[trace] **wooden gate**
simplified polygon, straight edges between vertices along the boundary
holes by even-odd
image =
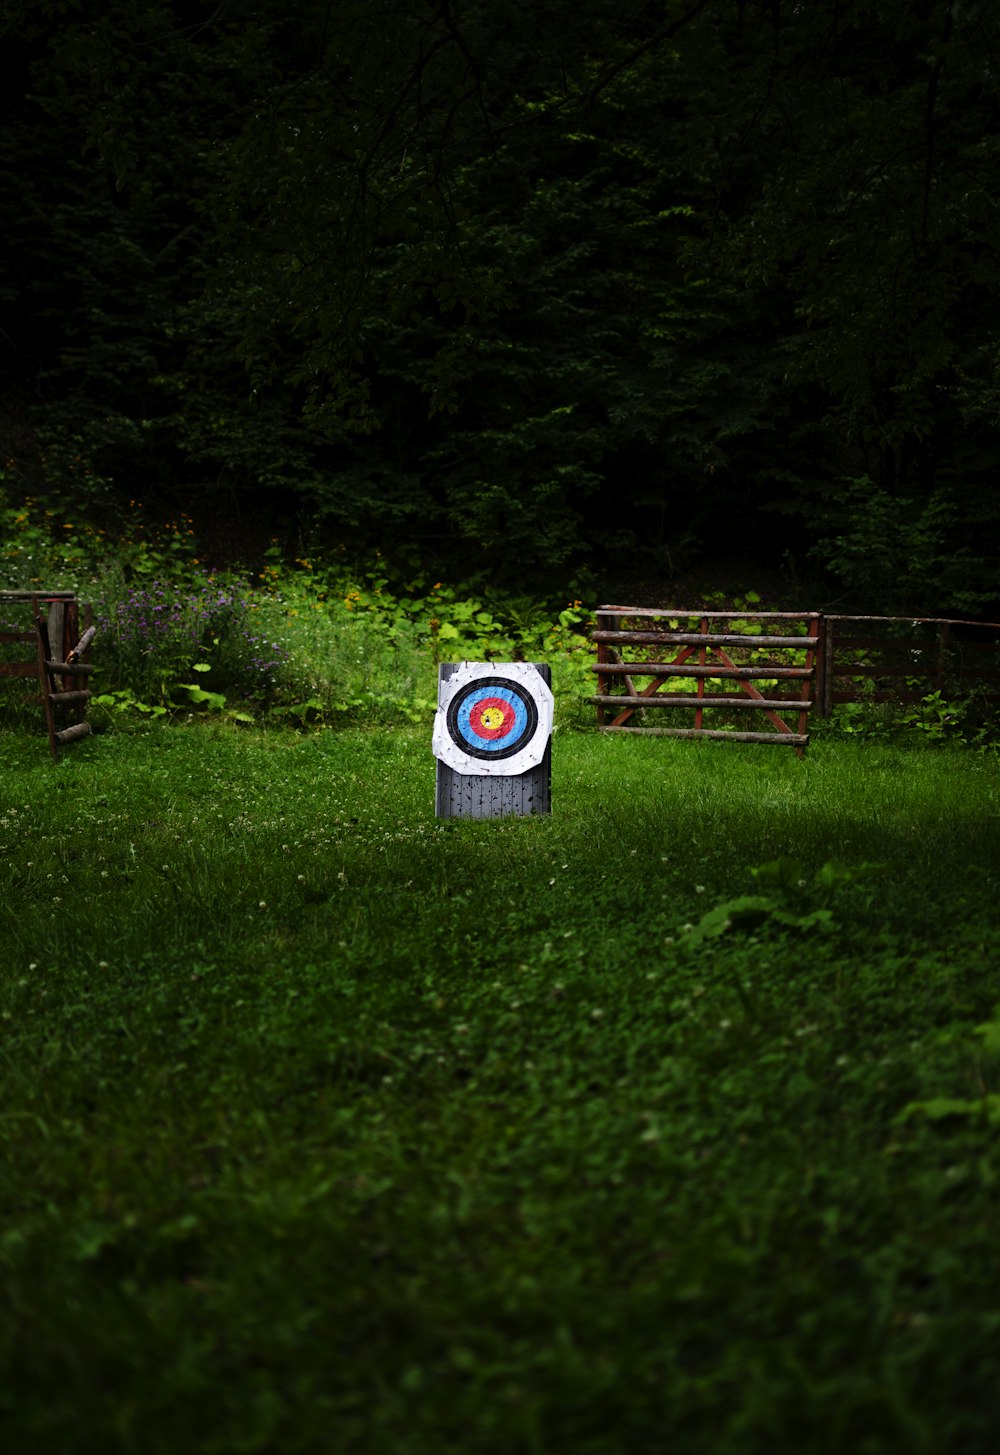
[[[817,660],[822,617],[820,613],[746,613],[734,611],[692,611],[605,605],[598,608],[593,639],[597,645],[597,693],[598,725],[602,730],[791,745],[801,757],[808,742],[808,715],[814,704]],[[653,710],[693,713],[693,724],[682,727],[650,725],[646,717]],[[743,718],[752,713],[746,730],[732,721],[733,715]]]
[[[34,629],[21,631],[5,629],[0,632],[0,643],[34,645],[34,651],[30,660],[0,662],[0,678],[36,677],[52,756],[57,757],[58,747],[91,734],[85,713],[91,694],[85,683],[95,668],[85,660],[96,630],[90,623],[91,607],[84,607],[84,632],[80,633],[80,608],[73,591],[0,591],[0,607],[30,605]]]

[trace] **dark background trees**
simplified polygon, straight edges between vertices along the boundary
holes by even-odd
[[[5,234],[0,412],[8,487],[61,493],[113,512],[120,497],[191,512],[207,530],[221,520],[420,556],[428,565],[544,590],[587,571],[669,583],[686,564],[732,554],[822,566],[853,601],[910,611],[996,611],[1000,349],[996,321],[998,186],[997,17],[986,3],[825,0],[806,6],[733,0],[519,5],[498,0],[308,0],[296,5],[159,0],[78,6],[26,1],[5,9],[0,195]]]

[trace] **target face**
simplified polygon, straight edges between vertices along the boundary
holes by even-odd
[[[549,688],[535,668],[526,663],[464,664],[441,683],[433,746],[435,755],[461,774],[520,774],[542,761],[551,730],[552,698]]]
[[[508,759],[523,749],[537,728],[538,712],[534,701],[524,688],[510,678],[496,676],[481,679],[460,690],[452,697],[447,714],[447,725],[450,738],[462,751],[480,760],[501,761]]]

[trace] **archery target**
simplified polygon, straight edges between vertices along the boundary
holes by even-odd
[[[433,744],[434,755],[461,774],[520,774],[541,763],[552,729],[552,693],[536,669],[525,663],[463,664],[440,684],[438,713],[435,722]]]

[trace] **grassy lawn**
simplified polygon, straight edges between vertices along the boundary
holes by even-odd
[[[557,732],[551,818],[436,823],[427,730],[288,732],[200,723],[100,734],[50,764],[39,733],[0,732],[0,1427],[11,1455],[265,1452],[269,1455],[745,1455],[749,1452],[993,1452],[1000,1413],[1000,911],[997,906],[1000,770],[996,757],[818,739],[802,763],[786,751]]]

